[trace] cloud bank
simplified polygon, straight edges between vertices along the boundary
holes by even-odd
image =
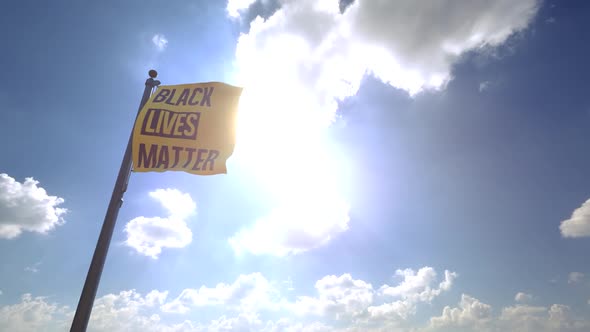
[[[400,280],[397,284],[375,287],[370,283],[347,274],[324,276],[315,283],[314,294],[301,294],[293,298],[287,295],[278,282],[270,280],[260,273],[240,274],[233,282],[182,290],[178,296],[170,298],[168,291],[153,290],[144,294],[133,289],[104,295],[96,299],[89,325],[89,332],[107,331],[146,332],[152,331],[177,332],[231,331],[240,332],[318,332],[322,331],[351,332],[357,331],[378,332],[392,331],[407,332],[488,332],[507,331],[530,332],[584,332],[590,330],[590,322],[567,305],[555,304],[535,306],[524,304],[495,307],[467,294],[461,294],[457,304],[446,305],[441,309],[434,309],[435,314],[425,315],[436,302],[449,302],[449,291],[455,288],[456,273],[451,271],[440,273],[430,267],[423,267],[417,270],[409,269],[398,270],[395,274]],[[18,303],[0,306],[0,330],[21,331],[58,331],[67,330],[73,316],[73,309],[51,302],[46,298],[24,294]]]

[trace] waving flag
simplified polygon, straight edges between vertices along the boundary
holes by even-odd
[[[207,175],[227,173],[226,162],[233,152],[235,141],[235,129],[237,108],[242,88],[218,82],[162,86],[152,95],[137,117],[133,133],[132,157],[135,172],[146,172],[183,171],[194,174]]]

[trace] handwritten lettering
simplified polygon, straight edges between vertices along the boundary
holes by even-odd
[[[137,166],[139,168],[154,168],[160,170],[164,170],[177,168],[179,164],[179,160],[187,160],[181,168],[188,168],[199,171],[213,171],[215,168],[215,163],[220,154],[218,150],[202,148],[198,149],[183,147],[152,144],[147,145],[143,143],[139,143],[139,156]]]
[[[148,109],[141,128],[141,134],[146,135],[172,138],[195,139],[197,135],[197,130],[200,118],[200,112],[174,112],[163,109]]]
[[[187,88],[183,89],[171,88],[163,88],[159,89],[151,103],[164,103],[169,105],[180,106],[180,105],[185,106],[189,105],[194,106],[206,107],[211,108],[211,98],[214,91],[214,86],[200,88],[199,87],[191,89]]]

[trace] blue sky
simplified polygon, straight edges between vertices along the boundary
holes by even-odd
[[[0,139],[0,296],[0,331],[68,331],[149,70],[155,67],[163,84],[221,81],[245,87],[240,105],[236,151],[228,162],[228,175],[198,176],[182,173],[133,173],[116,226],[88,331],[590,331],[590,271],[586,255],[590,248],[590,157],[585,149],[590,139],[590,109],[586,81],[590,74],[588,38],[590,7],[585,1],[474,1],[468,4],[443,0],[435,5],[405,0],[382,2],[355,0],[341,13],[338,1],[129,1],[117,2],[21,1],[4,6],[0,26],[3,30]]]

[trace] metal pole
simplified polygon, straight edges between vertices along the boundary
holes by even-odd
[[[131,132],[111,198],[93,256],[70,330],[72,332],[82,332],[86,331],[91,312],[109,247],[119,210],[123,202],[123,195],[127,188],[127,184],[132,165],[132,156],[131,152],[133,131]],[[154,70],[149,70],[149,78],[145,81],[145,87],[138,111],[139,112],[148,100],[152,89],[161,83],[155,79],[158,73]]]

